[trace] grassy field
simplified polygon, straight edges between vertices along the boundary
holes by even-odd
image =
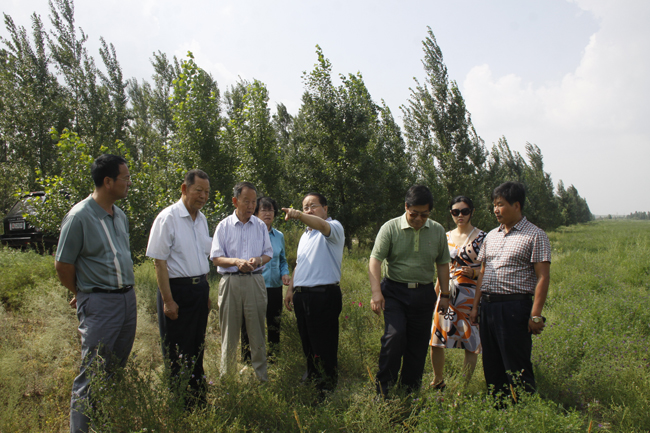
[[[278,362],[269,369],[270,382],[261,386],[250,373],[228,380],[218,379],[219,345],[218,311],[212,310],[208,327],[205,363],[210,386],[208,407],[187,414],[169,392],[160,353],[155,313],[155,277],[152,263],[145,262],[136,268],[139,321],[134,353],[119,381],[98,381],[96,427],[100,432],[317,431],[370,432],[374,431],[509,432],[650,432],[650,358],[648,352],[650,329],[650,221],[601,221],[562,229],[549,234],[553,248],[550,291],[545,312],[549,323],[542,335],[534,338],[533,356],[540,394],[532,396],[521,395],[519,403],[497,411],[486,392],[481,363],[467,387],[461,371],[463,353],[447,350],[447,389],[442,393],[425,386],[418,395],[397,396],[387,402],[376,401],[372,376],[375,372],[384,320],[370,312],[367,272],[368,251],[360,248],[346,253],[343,264],[344,307],[341,317],[340,386],[325,402],[318,404],[314,390],[299,383],[305,365],[292,313],[284,312],[282,342]],[[76,314],[67,304],[67,294],[54,277],[52,257],[0,249],[0,432],[67,431],[71,382],[76,373],[80,356]],[[287,233],[289,255],[294,257],[298,233]],[[433,380],[428,360],[424,383]],[[216,279],[212,281],[212,300],[216,306]]]

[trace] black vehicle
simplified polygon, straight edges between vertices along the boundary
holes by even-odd
[[[0,236],[1,243],[8,246],[22,249],[27,248],[33,248],[42,252],[51,252],[58,243],[58,236],[54,235],[44,234],[40,229],[33,226],[25,219],[24,215],[33,213],[33,206],[32,202],[35,200],[45,200],[45,193],[41,191],[29,193],[23,196],[20,199],[11,209],[3,220],[4,230],[4,234]]]

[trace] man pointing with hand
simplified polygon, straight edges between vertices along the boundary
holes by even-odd
[[[338,376],[338,348],[339,326],[338,319],[342,309],[342,296],[339,284],[341,276],[341,266],[345,239],[343,227],[339,221],[329,218],[326,198],[322,194],[310,192],[303,199],[303,211],[287,208],[282,209],[286,214],[285,220],[296,219],[308,226],[300,240],[297,252],[297,260],[294,276],[288,288],[285,299],[285,305],[290,312],[295,307],[296,321],[307,362],[307,370],[302,379],[313,380],[322,397],[325,391],[331,391],[336,387]]]

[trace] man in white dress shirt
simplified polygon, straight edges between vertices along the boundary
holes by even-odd
[[[219,307],[222,345],[221,368],[221,376],[235,373],[237,350],[243,318],[245,317],[251,352],[251,363],[259,380],[263,382],[268,381],[267,370],[265,336],[264,332],[267,302],[267,292],[262,272],[264,264],[271,260],[273,252],[266,224],[253,215],[256,206],[257,192],[255,186],[248,182],[240,182],[234,188],[233,203],[236,209],[232,214],[219,223],[214,234],[210,256],[222,277],[219,286]]]
[[[196,169],[188,172],[181,187],[182,197],[178,202],[164,209],[156,218],[151,229],[146,255],[154,259],[158,287],[157,302],[159,327],[162,343],[163,356],[167,358],[170,363],[173,386],[184,387],[189,384],[192,398],[186,400],[186,406],[190,407],[197,402],[204,403],[206,390],[203,365],[203,349],[209,310],[209,286],[206,275],[209,271],[209,256],[211,241],[206,218],[200,210],[208,200],[210,186],[208,175],[203,171]]]

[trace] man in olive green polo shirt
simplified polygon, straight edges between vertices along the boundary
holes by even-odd
[[[89,419],[88,415],[91,377],[87,374],[89,366],[99,355],[104,361],[103,366],[109,373],[116,364],[124,366],[133,346],[136,329],[137,314],[135,293],[133,289],[134,275],[129,242],[128,221],[123,211],[113,204],[126,196],[131,182],[126,160],[116,155],[102,155],[96,159],[91,168],[95,189],[90,196],[76,204],[64,218],[56,254],[55,268],[61,283],[75,295],[69,305],[77,309],[82,350],[82,361],[79,375],[74,379],[72,392],[70,416],[70,432],[89,432]]]
[[[371,308],[377,315],[384,313],[385,327],[379,359],[379,370],[376,377],[378,394],[386,398],[390,389],[399,383],[410,393],[420,388],[431,330],[433,313],[437,299],[434,287],[436,272],[441,289],[439,310],[447,311],[449,299],[449,282],[448,265],[450,258],[445,231],[441,225],[428,218],[433,205],[433,197],[427,186],[415,185],[408,190],[405,199],[405,213],[401,216],[388,221],[380,228],[369,262],[369,278],[372,291]],[[386,261],[385,278],[381,281],[381,266]]]

